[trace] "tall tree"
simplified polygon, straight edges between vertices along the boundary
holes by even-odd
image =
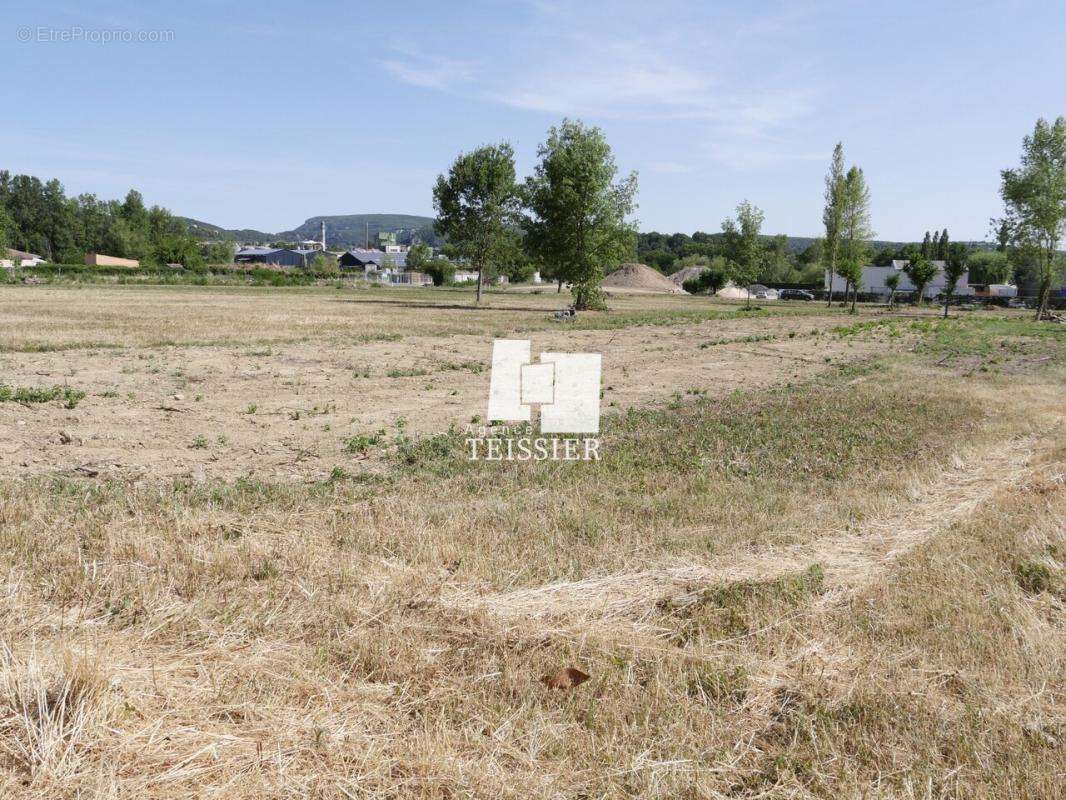
[[[931,257],[931,250],[932,246],[930,232],[926,230],[921,247],[921,255],[923,258],[927,258]]]
[[[949,237],[947,227],[941,233],[938,245],[937,258],[940,260],[945,260],[948,258],[949,250]]]
[[[1024,138],[1020,167],[1001,171],[1001,193],[1006,209],[1004,220],[1009,228],[1011,241],[1018,247],[1031,252],[1038,288],[1037,320],[1046,315],[1052,283],[1062,267],[1056,253],[1066,225],[1066,117],[1059,116],[1053,124],[1039,118],[1031,135]]]
[[[968,252],[966,246],[960,243],[954,243],[946,247],[944,273],[945,277],[944,294],[944,318],[948,317],[950,303],[960,277],[965,274]],[[946,230],[944,238],[946,238]]]
[[[852,291],[852,311],[855,311],[862,267],[868,252],[869,241],[874,235],[871,225],[870,194],[861,168],[853,166],[846,173],[843,190],[843,208],[841,238],[841,260],[848,265],[848,283]]]
[[[760,237],[764,214],[759,208],[745,200],[738,205],[736,211],[736,219],[727,219],[722,223],[723,237],[727,243],[730,261],[730,278],[738,287],[749,288],[759,275],[764,262],[765,250]],[[750,291],[747,291],[747,306],[750,306]]]
[[[7,211],[5,206],[0,201],[0,257],[6,257],[4,252],[12,240],[14,232],[13,229],[14,223]]]
[[[829,276],[829,287],[827,307],[832,304],[832,282],[837,269],[837,264],[840,253],[841,232],[843,224],[845,171],[844,155],[842,143],[838,142],[833,151],[830,169],[825,178],[823,221],[825,232],[823,255]]]
[[[514,155],[510,143],[483,146],[473,152],[460,154],[451,167],[447,176],[439,175],[433,191],[434,205],[437,212],[435,231],[449,240],[459,254],[469,259],[478,274],[477,281],[476,302],[481,303],[484,271],[509,246],[514,235],[513,226],[517,220],[519,205],[515,176]]]
[[[616,182],[617,168],[609,145],[599,128],[586,126],[579,121],[564,120],[560,126],[550,128],[546,142],[538,148],[539,161],[532,176],[527,179],[524,193],[529,215],[525,222],[525,244],[534,262],[548,266],[548,274],[571,283],[577,310],[603,306],[600,284],[607,269],[633,253],[636,242],[636,227],[626,219],[634,210],[637,185],[636,172]]]

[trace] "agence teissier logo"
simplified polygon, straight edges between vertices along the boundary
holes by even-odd
[[[541,461],[546,460],[598,460],[600,440],[595,436],[574,436],[574,434],[598,434],[600,411],[601,355],[590,353],[564,353],[542,352],[537,363],[532,360],[530,340],[494,340],[487,419],[493,425],[466,440],[471,460]],[[570,434],[570,436],[534,436],[534,411],[539,412],[539,429],[541,434]],[[497,427],[496,422],[511,423],[510,427]]]

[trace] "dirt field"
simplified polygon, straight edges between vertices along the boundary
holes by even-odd
[[[604,354],[603,406],[623,409],[667,400],[676,392],[723,396],[736,389],[766,387],[804,379],[906,344],[883,336],[841,337],[829,333],[849,320],[820,308],[796,308],[794,316],[735,318],[737,307],[725,307],[730,318],[663,326],[636,325],[616,330],[563,330],[545,320],[560,301],[551,296],[492,296],[487,312],[393,292],[388,299],[320,292],[266,293],[115,288],[90,290],[0,291],[4,337],[0,342],[0,371],[22,386],[71,386],[87,394],[73,410],[59,405],[0,405],[0,424],[12,434],[3,441],[0,476],[94,473],[134,480],[190,477],[319,480],[336,468],[360,469],[344,445],[353,436],[396,433],[398,424],[418,433],[445,431],[449,426],[485,422],[492,337],[466,331],[495,329],[491,335],[531,337],[535,351],[598,352]],[[649,296],[650,308],[675,309]],[[622,312],[640,302],[630,297],[620,303]],[[691,301],[677,304],[677,311],[695,307]]]
[[[1017,314],[978,311],[941,322],[932,311],[864,309],[856,316],[809,303],[756,311],[691,297],[626,295],[612,299],[612,312],[560,326],[549,315],[566,301],[553,294],[494,293],[475,311],[468,293],[401,291],[0,287],[0,447],[0,798],[624,798],[1055,798],[1061,788],[1066,727],[1066,334]],[[447,428],[484,421],[492,338],[530,337],[534,348],[604,354],[601,462],[468,462]]]

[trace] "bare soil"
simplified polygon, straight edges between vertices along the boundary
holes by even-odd
[[[364,319],[335,319],[338,303],[328,295],[305,297],[287,311],[271,298],[263,309],[232,307],[229,331],[244,331],[254,311],[274,335],[273,344],[200,343],[218,318],[226,295],[208,294],[201,306],[187,304],[187,294],[132,293],[100,289],[75,294],[78,301],[97,300],[101,311],[133,346],[92,346],[92,341],[109,339],[103,330],[82,347],[70,339],[67,325],[34,328],[34,347],[62,345],[70,350],[0,353],[0,381],[19,386],[69,386],[87,393],[73,410],[60,404],[0,404],[0,424],[7,433],[0,445],[0,475],[12,477],[51,473],[144,479],[253,477],[290,480],[317,480],[339,465],[351,472],[361,469],[362,458],[344,450],[352,436],[395,433],[398,424],[417,434],[485,422],[493,334],[402,335],[403,330],[462,328],[463,312],[478,320],[493,315],[504,326],[515,313],[507,309],[423,309],[413,322],[406,317],[377,320],[378,307],[370,298],[359,307],[375,327],[367,334]],[[605,413],[669,399],[676,393],[721,396],[739,388],[767,387],[798,381],[903,345],[901,340],[823,335],[841,323],[840,315],[718,320],[686,325],[643,326],[601,331],[539,330],[498,334],[532,338],[533,349],[603,353],[603,408]],[[177,343],[138,347],[148,336],[137,325],[153,313],[166,325],[159,338]],[[344,313],[362,302],[345,299]]]

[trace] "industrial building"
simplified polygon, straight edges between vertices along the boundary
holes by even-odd
[[[138,268],[140,265],[138,259],[130,259],[89,252],[85,255],[85,264],[91,266],[100,266],[134,268]]]
[[[406,270],[406,252],[385,252],[380,250],[356,248],[344,252],[339,258],[338,262],[341,269],[370,271],[387,269],[398,270]]]
[[[862,268],[862,276],[858,291],[860,295],[871,295],[881,299],[887,299],[893,292],[886,284],[885,279],[892,274],[899,274],[899,282],[896,290],[897,294],[913,293],[916,288],[904,270],[910,265],[908,260],[894,260],[890,266],[867,266]],[[926,286],[923,293],[926,299],[934,298],[943,292],[946,282],[944,268],[946,262],[933,260],[932,264],[937,267],[937,272]],[[846,281],[840,274],[833,274],[831,283],[828,271],[825,277],[825,288],[841,295],[846,291]],[[957,282],[953,294],[957,296],[968,296],[974,293],[968,283],[968,273],[964,272]]]
[[[270,265],[307,268],[312,264],[314,258],[323,251],[316,249],[300,249],[257,247],[247,247],[238,250],[234,257],[234,261],[239,264],[258,263]]]

